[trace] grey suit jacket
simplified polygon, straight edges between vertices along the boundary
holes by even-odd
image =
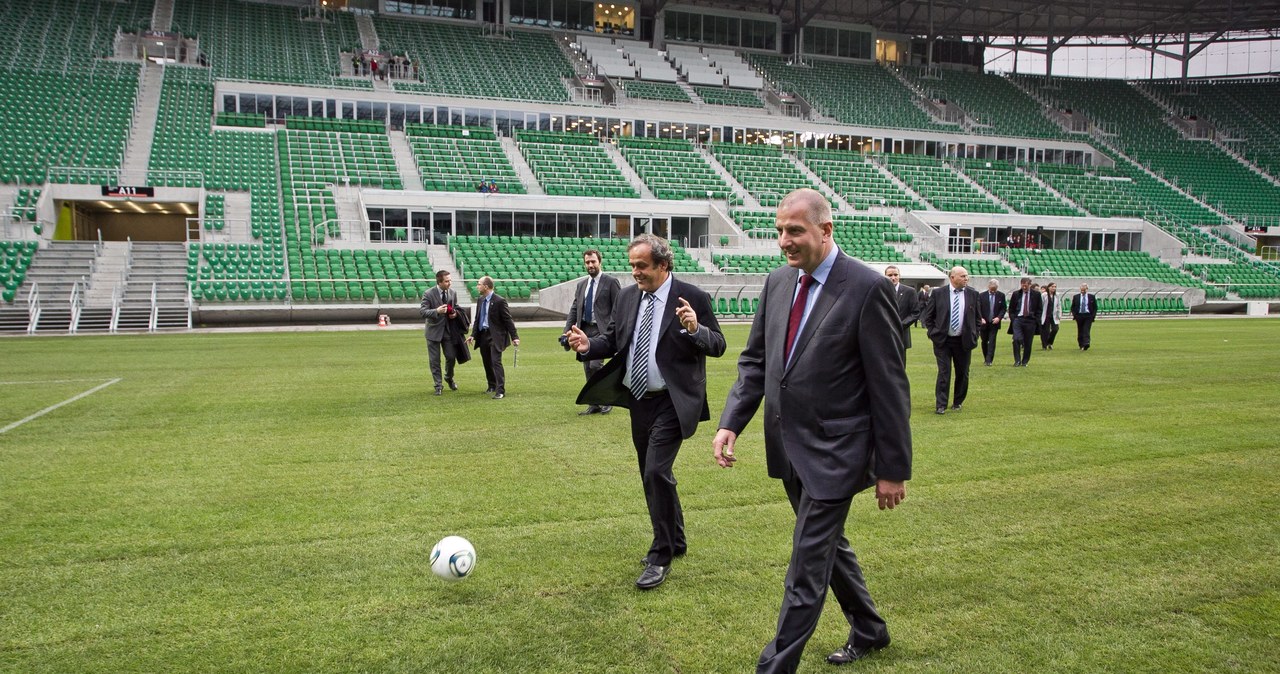
[[[424,317],[426,322],[425,326],[426,338],[431,341],[443,341],[446,333],[447,315],[437,313],[436,308],[443,304],[453,304],[456,308],[458,304],[456,290],[443,291],[436,285],[424,292],[420,305],[420,315]]]
[[[593,321],[601,330],[608,325],[612,317],[614,306],[621,292],[621,285],[617,278],[600,271],[597,281],[595,293],[593,300]],[[572,326],[582,327],[583,308],[585,304],[585,296],[590,276],[578,282],[575,292],[574,301],[566,320],[564,330],[568,331]]]
[[[706,356],[719,357],[726,351],[726,342],[714,313],[710,297],[697,287],[674,278],[661,319],[656,359],[659,370],[666,383],[680,422],[683,438],[689,438],[695,433],[698,422],[710,419],[706,390]],[[600,335],[591,338],[589,352],[578,356],[579,360],[612,359],[592,375],[578,396],[577,403],[630,407],[633,399],[623,384],[627,358],[630,351],[641,297],[640,287],[633,285],[622,290],[611,320]],[[682,296],[696,312],[699,328],[696,333],[688,333],[676,318],[676,310]]]
[[[789,366],[783,358],[790,311],[798,281],[797,269],[783,266],[767,277],[750,336],[738,363],[739,377],[731,389],[719,425],[739,434],[754,416],[763,397],[765,408],[764,431],[769,476],[784,479],[797,477],[815,500],[845,499],[875,483],[876,479],[906,480],[911,477],[910,399],[901,340],[901,325],[891,283],[878,272],[840,252],[801,332],[796,337]]]

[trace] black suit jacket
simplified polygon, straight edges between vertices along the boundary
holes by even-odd
[[[617,278],[601,272],[597,279],[592,309],[593,313],[593,321],[600,328],[607,326],[612,318],[614,308],[621,291],[621,285]],[[583,313],[587,288],[590,276],[580,281],[575,290],[574,301],[567,317],[564,330],[567,332],[572,326],[582,327]]]
[[[981,305],[979,311],[979,317],[986,320],[989,323],[998,318],[1004,318],[1007,310],[1006,295],[1002,292],[997,290],[995,293],[994,311],[991,310],[990,290],[979,293]]]
[[[769,476],[786,480],[798,475],[805,490],[817,500],[845,499],[883,479],[899,481],[911,478],[910,400],[893,287],[886,277],[840,251],[800,333],[796,335],[789,363],[784,357],[789,316],[800,274],[787,265],[768,275],[748,341],[738,363],[739,376],[729,393],[719,425],[740,435],[764,400],[765,449]]]
[[[518,333],[510,312],[507,300],[495,292],[490,294],[488,312],[489,335],[492,342],[501,352],[510,345],[512,339],[518,339]],[[483,298],[475,306],[476,317],[472,327],[472,337],[478,340],[480,324],[480,308]]]
[[[904,348],[912,348],[910,326],[918,320],[921,310],[917,291],[899,283],[896,290],[896,307],[900,322],[902,339]]]
[[[1094,320],[1097,314],[1098,306],[1096,298],[1094,294],[1088,292],[1088,307],[1089,311],[1086,313],[1081,313],[1080,308],[1080,302],[1081,294],[1077,294],[1073,297],[1070,310],[1074,320]]]
[[[1009,302],[1009,322],[1008,332],[1012,335],[1014,322],[1022,317],[1020,315],[1022,303],[1023,289],[1012,292]],[[1028,319],[1039,325],[1040,321],[1039,319],[1043,309],[1043,297],[1040,292],[1028,290],[1029,298],[1029,308]]]
[[[936,344],[942,344],[947,340],[950,322],[952,285],[948,284],[932,291],[929,299],[921,315],[921,323],[925,326],[930,339]],[[961,342],[964,349],[974,349],[978,342],[978,317],[980,297],[978,292],[970,287],[964,287],[965,302],[964,309],[965,315],[962,319],[961,330]]]
[[[719,357],[726,351],[726,342],[714,313],[710,296],[697,287],[672,278],[672,284],[660,319],[659,337],[656,349],[656,361],[679,418],[683,437],[688,439],[695,433],[698,422],[710,419],[706,390],[706,356]],[[610,405],[630,408],[633,399],[623,383],[628,354],[631,349],[642,292],[636,284],[621,290],[611,321],[599,335],[590,339],[588,353],[578,355],[579,360],[612,359],[591,376],[577,398],[577,404]],[[697,333],[688,333],[676,317],[679,298],[684,298],[695,311],[699,325]]]

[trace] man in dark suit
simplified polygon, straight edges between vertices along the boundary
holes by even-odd
[[[1070,310],[1077,327],[1077,337],[1079,348],[1086,351],[1090,348],[1091,338],[1091,328],[1098,312],[1098,306],[1096,297],[1088,292],[1088,284],[1081,284],[1079,294],[1073,297]]]
[[[874,485],[880,509],[892,508],[902,501],[911,470],[910,400],[901,341],[900,321],[891,284],[872,269],[842,253],[833,241],[830,205],[820,193],[803,188],[786,196],[778,207],[776,225],[787,265],[769,273],[748,341],[738,363],[739,376],[729,393],[712,450],[719,466],[732,467],[736,440],[764,401],[765,453],[769,476],[781,479],[797,519],[776,635],[760,654],[756,672],[794,672],[806,643],[816,629],[829,586],[851,627],[846,644],[828,656],[829,663],[853,662],[890,643],[886,621],[878,614],[844,530],[853,495]]]
[[[991,366],[993,361],[999,334],[999,328],[1007,310],[1005,294],[998,290],[999,285],[997,280],[991,279],[988,283],[988,291],[980,295],[979,326],[981,337],[981,343],[985,366]]]
[[[949,284],[934,290],[921,315],[921,321],[933,343],[938,372],[935,388],[936,414],[946,414],[952,369],[956,372],[952,410],[960,411],[967,394],[971,353],[978,343],[978,319],[980,298],[976,290],[967,287],[968,273],[964,267],[956,266],[949,271]]]
[[[492,393],[494,399],[503,399],[505,395],[505,372],[502,361],[502,352],[510,345],[519,346],[518,332],[511,316],[507,300],[494,292],[494,283],[490,276],[482,276],[476,284],[481,297],[476,306],[476,317],[469,343],[473,341],[480,352],[486,375],[488,386],[486,393]]]
[[[896,266],[890,265],[885,270],[885,275],[893,285],[896,307],[900,321],[902,339],[905,359],[905,349],[909,349],[912,345],[911,341],[910,328],[919,318],[920,309],[917,291],[901,284],[900,279],[900,271]]]
[[[1038,330],[1043,309],[1043,299],[1037,289],[1033,289],[1031,279],[1023,276],[1020,280],[1020,288],[1012,294],[1009,304],[1010,330],[1014,337],[1013,353],[1015,367],[1024,367],[1028,365],[1032,350],[1032,343]]]
[[[574,301],[566,320],[563,337],[566,347],[570,328],[576,325],[590,338],[600,334],[602,326],[607,326],[612,317],[613,309],[621,290],[620,282],[615,278],[601,272],[602,257],[597,249],[589,249],[582,254],[588,277],[579,282],[575,291]],[[585,374],[589,381],[592,374],[603,366],[603,360],[596,359],[583,362]],[[612,410],[611,406],[590,405],[579,415],[607,414]]]
[[[460,315],[457,309],[457,295],[451,288],[451,274],[447,271],[441,270],[436,273],[436,285],[424,292],[420,305],[420,315],[425,318],[425,332],[428,348],[429,367],[434,383],[434,395],[442,395],[442,380],[453,391],[458,390],[453,377],[458,355],[457,344],[450,331]],[[441,352],[445,356],[445,367],[442,379],[441,364]]]
[[[673,254],[667,241],[649,233],[634,238],[627,249],[635,285],[622,289],[610,324],[597,337],[588,337],[579,326],[571,326],[567,339],[581,360],[612,358],[592,375],[578,397],[578,403],[629,407],[632,439],[637,455],[654,537],[635,585],[642,590],[654,589],[667,578],[673,558],[684,554],[687,549],[682,513],[672,468],[683,440],[694,435],[699,421],[710,419],[706,393],[706,356],[721,357],[727,345],[714,314],[709,294],[694,286],[672,276]]]
[[[1056,290],[1056,283],[1050,282],[1045,285],[1044,302],[1044,312],[1041,317],[1040,331],[1042,350],[1052,350],[1059,329],[1061,318],[1061,302]]]

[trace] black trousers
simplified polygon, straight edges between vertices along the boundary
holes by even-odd
[[[954,367],[955,377],[953,405],[961,405],[967,396],[970,364],[972,349],[964,348],[961,337],[947,337],[942,343],[934,342],[934,352],[938,369],[935,391],[936,403],[937,407],[946,407],[948,403],[948,395],[951,384],[952,371]]]
[[[829,586],[850,626],[848,641],[856,646],[867,646],[888,640],[887,626],[878,612],[867,588],[856,556],[844,535],[845,524],[852,498],[829,501],[812,500],[797,478],[782,480],[796,517],[792,553],[785,581],[784,596],[775,637],[762,652],[756,669],[760,673],[794,672],[798,668],[804,646],[817,627]]]
[[[590,380],[591,375],[603,366],[605,360],[589,360],[583,362],[585,377]],[[601,332],[597,324],[579,324],[580,328],[588,338],[598,336]]]
[[[647,557],[652,563],[667,566],[675,554],[686,552],[687,547],[682,510],[673,473],[673,466],[683,440],[679,419],[669,394],[664,392],[651,397],[632,401],[630,416],[633,444],[636,450],[643,488],[652,526],[653,538]]]
[[[1001,325],[988,321],[987,324],[980,326],[981,346],[984,358],[984,362],[988,364],[992,363],[994,359]]]
[[[483,330],[478,333],[476,341],[484,366],[488,387],[494,389],[495,393],[505,393],[505,372],[502,361],[502,352],[493,341],[488,330]]]
[[[1059,324],[1051,320],[1041,325],[1040,331],[1041,343],[1042,347],[1053,347],[1056,337],[1059,330]]]
[[[1025,365],[1031,357],[1032,345],[1038,326],[1034,317],[1020,317],[1015,319],[1013,324],[1014,342],[1014,361]]]
[[[1094,319],[1090,317],[1085,318],[1076,318],[1077,334],[1078,347],[1088,350],[1091,340],[1091,328]]]

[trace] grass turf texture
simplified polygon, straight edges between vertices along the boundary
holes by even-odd
[[[632,587],[650,537],[625,410],[581,419],[572,403],[583,375],[549,329],[527,329],[517,369],[507,353],[508,398],[486,398],[480,361],[459,368],[460,391],[433,398],[420,331],[5,339],[0,379],[0,427],[114,378],[123,381],[0,435],[0,669],[8,671],[164,671],[747,672],[775,626],[793,519],[779,483],[766,477],[758,419],[740,440],[738,467],[723,471],[710,460],[711,423],[685,444],[676,466],[691,547],[662,588],[642,594]],[[1096,672],[1278,671],[1280,584],[1275,401],[1280,323],[1275,320],[1099,321],[1090,353],[1074,350],[1074,325],[1064,324],[1056,352],[1036,351],[1028,369],[1013,369],[1007,336],[991,369],[977,364],[964,412],[933,415],[933,358],[921,330],[910,353],[916,476],[899,511],[879,513],[865,494],[855,499],[847,531],[892,631],[893,646],[856,666],[857,671]],[[474,576],[452,585],[431,576],[426,559],[434,542],[448,533],[469,537],[479,552]],[[845,640],[846,626],[832,599],[803,660],[806,671],[828,671],[822,657]],[[729,326],[727,357],[710,362],[712,418],[720,412],[748,327]]]

